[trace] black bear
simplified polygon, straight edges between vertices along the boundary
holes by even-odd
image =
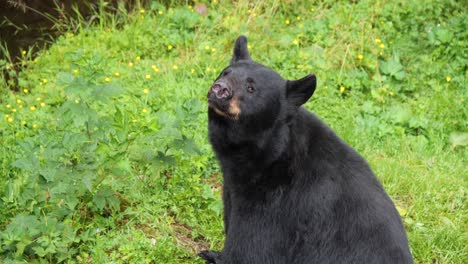
[[[391,264],[413,262],[404,228],[395,206],[364,159],[312,113],[301,107],[312,95],[316,87],[316,77],[312,74],[298,80],[285,80],[279,74],[252,60],[247,47],[247,39],[240,35],[235,44],[234,53],[229,66],[223,70],[209,90],[208,97],[209,138],[223,172],[223,195],[225,232],[226,236],[224,248],[221,252],[205,251],[198,253],[208,263],[241,264],[271,264],[338,263]]]

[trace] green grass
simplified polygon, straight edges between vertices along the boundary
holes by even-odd
[[[416,263],[468,263],[467,167],[467,87],[466,54],[468,18],[462,3],[442,1],[321,1],[314,4],[271,0],[254,4],[247,1],[207,3],[208,13],[204,18],[185,5],[174,5],[169,8],[155,4],[133,12],[120,12],[113,16],[101,9],[99,23],[88,26],[84,22],[62,36],[47,50],[43,50],[33,62],[25,57],[22,63],[26,66],[19,77],[20,91],[12,93],[3,79],[0,94],[0,261],[94,263],[203,263],[194,257],[197,251],[208,247],[222,249],[223,232],[220,196],[221,174],[207,139],[206,92],[211,83],[230,60],[233,42],[239,34],[248,35],[252,58],[280,72],[284,78],[295,79],[312,72],[318,76],[318,88],[307,108],[315,112],[368,160],[402,214]],[[1,67],[12,67],[6,62]]]

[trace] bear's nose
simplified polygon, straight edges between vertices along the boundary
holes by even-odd
[[[212,91],[218,99],[228,99],[232,96],[232,92],[230,88],[223,82],[216,82],[212,87],[211,89]]]

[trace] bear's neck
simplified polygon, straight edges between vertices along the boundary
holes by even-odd
[[[276,122],[271,128],[260,133],[247,135],[240,135],[235,123],[224,124],[220,125],[210,121],[210,140],[222,168],[225,185],[244,187],[251,186],[269,186],[273,187],[278,184],[284,184],[291,181],[287,177],[288,163],[289,155],[288,151],[289,141],[289,127],[282,122]]]

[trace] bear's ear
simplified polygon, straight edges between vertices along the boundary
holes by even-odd
[[[236,40],[233,53],[233,56],[230,62],[231,65],[235,63],[240,60],[251,60],[247,45],[247,38],[244,36],[242,35]]]
[[[317,82],[315,74],[310,74],[305,77],[297,80],[293,80],[287,81],[287,87],[286,92],[287,100],[292,104],[298,107],[305,103],[311,97],[314,92],[316,88],[316,84]]]

